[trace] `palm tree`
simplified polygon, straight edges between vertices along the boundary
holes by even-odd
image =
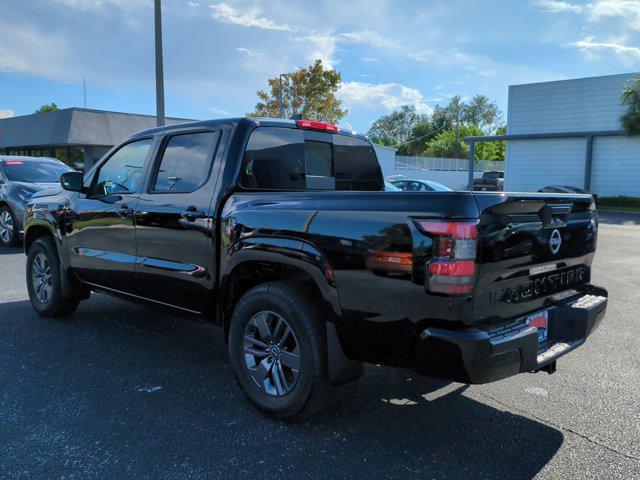
[[[627,84],[624,89],[621,96],[621,103],[627,106],[627,110],[620,118],[621,125],[623,132],[629,135],[640,135],[640,75],[638,75],[631,84]]]

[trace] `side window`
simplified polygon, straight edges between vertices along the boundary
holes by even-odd
[[[180,192],[184,193],[194,191],[201,187],[208,179],[213,159],[213,155],[219,134],[218,132],[203,132],[174,135],[170,137],[163,152],[152,188],[154,192]]]
[[[145,139],[126,144],[114,153],[99,169],[92,191],[93,195],[98,196],[104,196],[121,193],[137,192],[142,181],[142,172],[145,160],[149,150],[153,142],[153,139]]]

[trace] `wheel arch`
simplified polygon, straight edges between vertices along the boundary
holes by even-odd
[[[224,335],[227,340],[231,315],[237,302],[246,291],[262,283],[279,280],[298,281],[307,284],[318,293],[318,298],[326,307],[331,315],[325,320],[329,382],[336,384],[348,383],[357,379],[363,374],[363,364],[347,357],[341,345],[334,322],[342,317],[342,312],[338,293],[333,276],[333,271],[325,255],[316,247],[310,243],[294,239],[275,239],[270,237],[246,239],[228,249],[228,253],[221,263],[220,298],[217,317],[218,323],[224,327]]]
[[[25,253],[28,253],[29,249],[37,239],[44,237],[50,237],[54,242],[58,251],[59,258],[60,256],[60,248],[59,242],[51,228],[49,226],[42,224],[36,224],[28,226],[24,233],[24,249]]]
[[[329,307],[335,317],[340,317],[342,313],[338,294],[333,277],[333,271],[328,261],[319,249],[309,243],[293,239],[268,237],[264,238],[253,237],[237,243],[228,249],[228,253],[221,263],[220,280],[220,306],[223,310],[218,312],[218,322],[225,327],[226,332],[230,313],[241,296],[252,287],[269,281],[280,280],[298,281],[307,283],[319,293],[319,299]]]

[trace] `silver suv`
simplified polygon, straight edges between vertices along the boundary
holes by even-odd
[[[23,220],[26,206],[35,192],[48,188],[60,186],[59,179],[61,174],[73,170],[57,159],[42,157],[0,156],[0,246],[12,246],[16,244],[22,233]]]

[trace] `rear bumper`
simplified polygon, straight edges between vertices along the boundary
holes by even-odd
[[[537,327],[526,326],[524,317],[502,324],[456,330],[437,328],[427,328],[421,332],[414,351],[413,368],[421,374],[463,383],[487,383],[525,372],[535,372],[553,363],[560,357],[582,345],[590,334],[597,328],[604,317],[606,311],[608,292],[602,288],[590,286],[588,291],[571,299],[564,304],[548,307],[549,317],[548,338],[544,343],[538,343]]]

